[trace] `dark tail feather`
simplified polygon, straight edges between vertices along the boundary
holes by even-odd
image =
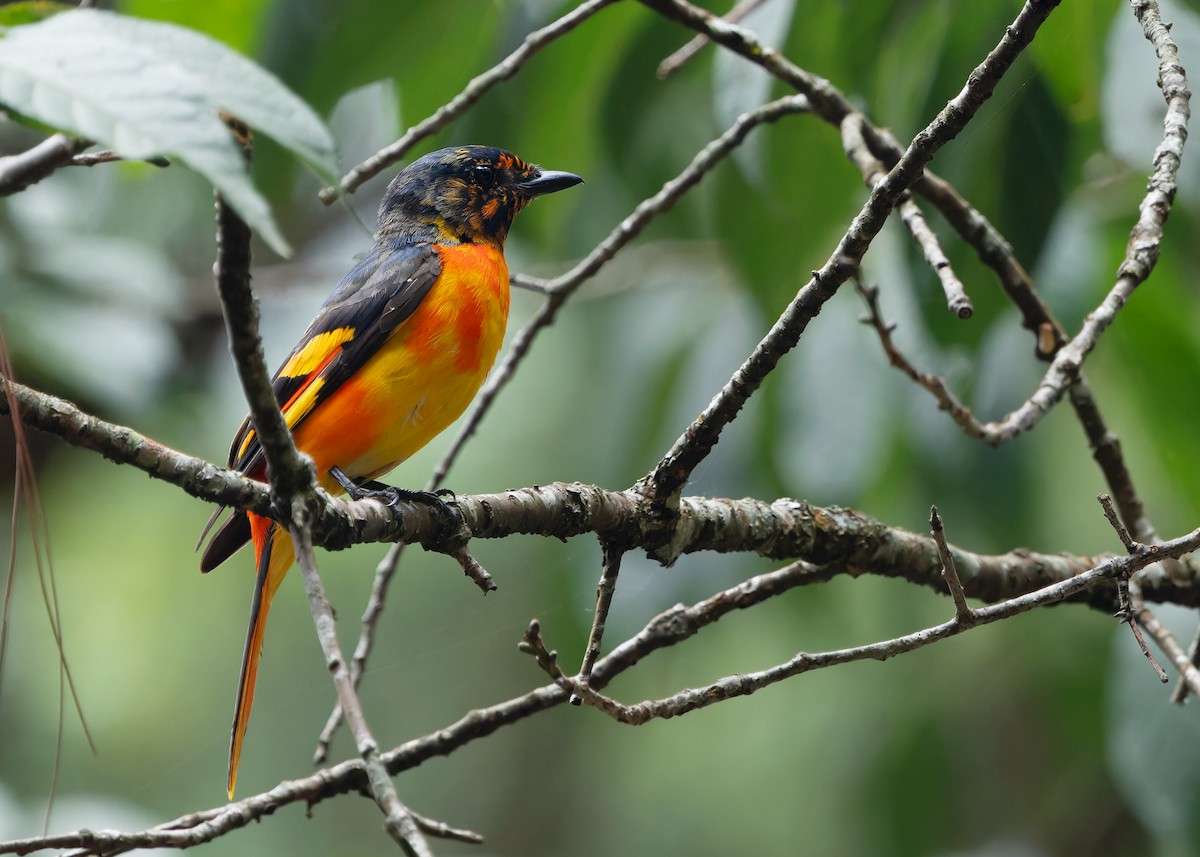
[[[207,572],[217,567],[236,552],[250,540],[251,535],[248,517],[244,511],[235,511],[232,516],[221,525],[213,535],[201,557],[200,568],[202,572]],[[201,537],[201,542],[222,510],[219,509],[210,520]]]

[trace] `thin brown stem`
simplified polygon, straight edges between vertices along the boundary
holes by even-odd
[[[677,71],[704,48],[710,41],[706,35],[698,34],[662,61],[657,68],[657,76],[661,79],[665,79]],[[723,22],[736,23],[763,4],[766,0],[742,0],[735,5],[722,18]]]
[[[953,556],[945,538],[944,527],[936,507],[932,505],[930,515],[931,533],[937,547],[940,560],[942,573],[954,604],[957,618],[963,624],[973,624],[975,620],[974,612],[967,603],[965,593],[957,572],[957,568]]]
[[[385,817],[385,829],[410,857],[433,857],[415,818],[400,800],[380,756],[378,745],[369,728],[337,638],[335,620],[317,569],[310,533],[307,527],[292,525],[290,531],[319,641],[336,690],[339,704],[345,716],[364,766],[371,794]]]

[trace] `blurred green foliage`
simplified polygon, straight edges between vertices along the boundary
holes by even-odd
[[[400,796],[419,811],[487,834],[483,848],[438,843],[437,854],[1186,855],[1200,852],[1195,758],[1196,703],[1173,710],[1124,630],[1099,613],[1066,606],[1023,616],[894,660],[815,673],[680,719],[628,730],[588,708],[555,710],[399,777]],[[724,382],[835,243],[866,194],[834,130],[803,114],[766,127],[580,292],[538,344],[446,482],[460,493],[575,479],[621,489],[643,474]],[[53,828],[144,826],[222,801],[228,728],[250,587],[248,558],[201,579],[190,547],[210,510],[170,487],[43,436],[32,438],[50,528],[66,646],[99,752],[93,758],[68,713]],[[0,208],[0,316],[21,379],[190,453],[220,461],[243,413],[212,287],[212,191],[185,170],[123,165],[63,170]],[[690,492],[845,504],[918,531],[936,501],[953,541],[981,552],[1025,547],[1093,554],[1120,548],[1094,504],[1103,482],[1068,410],[998,451],[970,442],[886,362],[850,288],[831,302],[696,474]],[[1005,232],[1070,330],[1110,287],[1145,181],[1162,113],[1152,52],[1125,3],[1064,2],[976,120],[932,165]],[[532,205],[515,226],[508,253],[512,268],[545,276],[566,269],[743,109],[785,89],[705,50],[669,81],[653,70],[691,35],[630,1],[616,4],[543,52],[418,150],[481,141],[586,177],[583,189]],[[124,0],[118,11],[196,28],[254,58],[331,121],[347,167],[421,120],[569,4],[544,0],[432,3]],[[407,551],[362,693],[376,736],[389,747],[544,681],[514,644],[533,615],[569,666],[583,651],[600,556],[594,542],[520,538],[474,546],[501,588],[484,601],[445,558]],[[1186,171],[1160,265],[1089,360],[1088,377],[1126,452],[1153,519],[1168,536],[1195,526],[1200,508],[1196,455],[1197,187]],[[757,21],[796,63],[828,79],[906,140],[954,94],[1015,14],[1018,3],[773,0]],[[658,653],[612,687],[619,699],[636,701],[813,651],[888,638],[949,617],[949,600],[894,581],[846,578],[727,619],[677,649]],[[994,418],[1025,399],[1042,373],[1027,332],[971,253],[931,216],[978,309],[968,323],[950,317],[935,280],[902,230],[889,225],[865,260],[900,345],[921,368],[944,374],[980,414]],[[296,255],[285,263],[261,247],[255,272],[269,360],[281,359],[328,290],[364,249],[385,174],[341,207],[317,203],[318,180],[267,141],[256,152],[255,175]],[[0,716],[0,837],[35,834],[53,771],[59,704],[56,657],[26,538],[22,536]],[[289,581],[274,612],[240,780],[245,794],[309,771],[309,751],[334,699],[298,583]],[[205,854],[370,854],[390,849],[374,806],[351,798],[319,804],[310,820],[297,807],[204,848]],[[754,556],[688,556],[669,570],[629,557],[608,631],[614,643],[675,602],[695,600],[771,566]],[[349,647],[382,545],[320,557]],[[1194,7],[1163,3],[1190,68],[1200,29]],[[448,435],[398,470],[391,481],[419,486],[446,448]],[[3,125],[3,151],[27,149],[38,135]],[[535,312],[537,298],[516,293],[511,330]],[[1174,616],[1185,641],[1196,619]],[[354,754],[344,733],[334,755]]]

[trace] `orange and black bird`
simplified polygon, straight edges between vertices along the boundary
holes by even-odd
[[[574,186],[583,180],[568,172],[544,170],[496,147],[466,146],[438,150],[417,160],[394,177],[381,204],[373,246],[333,291],[273,379],[273,390],[298,449],[312,458],[321,487],[335,494],[388,472],[420,449],[465,411],[492,366],[503,339],[509,307],[509,275],[503,252],[507,234],[516,214],[535,197]],[[244,735],[251,709],[266,620],[272,599],[295,556],[288,532],[272,519],[237,510],[212,536],[200,559],[202,572],[215,568],[252,540],[257,569],[232,729],[227,786],[232,798]],[[254,479],[267,481],[265,456],[248,417],[233,438],[228,465]],[[201,538],[202,543],[222,509],[217,510]]]

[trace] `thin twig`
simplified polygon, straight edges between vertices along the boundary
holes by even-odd
[[[550,285],[552,281],[529,275],[515,272],[510,274],[510,284],[514,287],[540,294],[548,294],[550,290]]]
[[[902,221],[921,250],[927,263],[937,276],[945,294],[949,311],[962,320],[969,319],[974,313],[973,305],[934,232],[928,225],[920,209],[912,198],[911,193],[906,191],[901,197],[899,210]],[[863,129],[866,119],[862,113],[850,113],[842,123],[843,148],[849,158],[859,169],[868,188],[872,188],[886,176],[887,171],[870,150],[864,138]]]
[[[1172,661],[1180,672],[1181,678],[1188,683],[1194,693],[1200,686],[1200,675],[1171,633],[1143,603],[1138,603],[1131,614],[1129,624],[1143,653],[1153,667],[1162,683],[1167,683],[1169,678],[1150,652],[1139,630],[1139,626],[1145,627],[1160,648]]]
[[[65,165],[70,166],[80,166],[89,167],[97,165],[129,160],[110,150],[101,150],[93,152],[84,152],[76,155]],[[145,163],[162,168],[170,167],[170,161],[160,156],[145,158],[137,159],[133,162]]]
[[[546,45],[566,34],[615,0],[588,0],[549,25],[528,34],[518,48],[494,66],[471,80],[461,92],[420,123],[408,129],[400,139],[379,151],[349,171],[336,186],[323,189],[318,196],[329,205],[341,196],[352,192],[365,182],[402,158],[415,144],[444,127],[467,110],[495,85],[515,75],[529,58]]]
[[[964,624],[972,624],[976,621],[974,612],[967,603],[965,593],[958,575],[954,559],[946,540],[942,521],[935,506],[931,506],[930,519],[931,533],[937,547],[941,565],[941,569],[955,607],[957,619]]]
[[[378,746],[367,723],[358,696],[350,678],[337,636],[335,619],[318,572],[312,548],[311,533],[306,526],[292,525],[289,530],[296,550],[296,558],[302,574],[317,633],[338,698],[365,769],[371,793],[385,817],[385,829],[410,857],[433,857],[415,819],[400,800],[380,756]]]
[[[482,844],[485,840],[483,836],[473,831],[465,829],[452,827],[443,822],[428,818],[410,809],[410,814],[422,832],[428,836],[471,844]]]
[[[657,68],[657,76],[661,79],[665,79],[677,71],[709,43],[709,39],[706,35],[698,34],[662,61]],[[764,0],[741,0],[724,15],[722,20],[731,23],[736,23],[763,4]]]
[[[1136,554],[1113,558],[1075,577],[1002,602],[973,611],[973,622],[965,623],[956,617],[944,623],[892,639],[872,644],[812,654],[802,652],[785,662],[762,671],[727,676],[705,686],[687,689],[667,697],[630,704],[621,703],[560,673],[551,676],[565,692],[578,694],[587,702],[622,723],[640,725],[652,719],[676,717],[729,699],[748,695],[785,679],[816,670],[867,659],[884,660],[965,632],[972,628],[1009,618],[1038,607],[1059,602],[1085,589],[1098,579],[1130,575],[1139,568],[1157,561],[1166,544],[1143,548]],[[1200,545],[1200,530],[1196,530],[1174,546],[1194,549]],[[636,654],[619,647],[605,660],[621,664],[622,658]],[[658,632],[671,636],[674,629],[660,623]],[[645,640],[643,633],[634,639]]]
[[[592,671],[600,652],[607,619],[610,610],[625,549],[612,542],[603,542],[602,547],[603,554],[602,573],[597,587],[596,602],[592,624],[577,680],[580,685],[585,687],[589,685]],[[580,702],[579,698],[572,698],[571,703],[577,706]]]
[[[1107,493],[1100,493],[1097,498],[1101,505],[1104,516],[1113,528],[1121,542],[1128,552],[1134,552],[1138,547],[1138,543],[1132,539],[1127,529],[1118,516],[1113,506],[1112,498]]]
[[[1136,591],[1131,594],[1131,573],[1117,575],[1118,599],[1118,608],[1115,614],[1120,622],[1129,626],[1137,644],[1163,683],[1168,681],[1168,675],[1157,662],[1142,636],[1136,616],[1140,614],[1144,606],[1140,593]],[[1111,496],[1101,493],[1097,498],[1102,507],[1103,513],[1130,555],[1134,555],[1143,549],[1142,545],[1132,539],[1114,509]]]
[[[868,315],[861,321],[873,327],[890,364],[934,396],[940,409],[948,412],[957,424],[969,434],[968,428],[977,422],[972,411],[953,394],[943,378],[917,370],[895,344],[892,335],[896,325],[887,323],[883,318],[879,303],[879,288],[865,285],[860,276],[854,278],[856,290],[867,305]]]
[[[396,572],[405,544],[397,543],[391,547],[377,566],[370,595],[360,621],[362,628],[350,664],[351,683],[356,689],[365,671],[365,666],[375,640],[374,630],[385,605],[390,579]],[[335,704],[318,738],[313,759],[314,764],[323,764],[327,759],[330,745],[344,717],[340,704]]]

